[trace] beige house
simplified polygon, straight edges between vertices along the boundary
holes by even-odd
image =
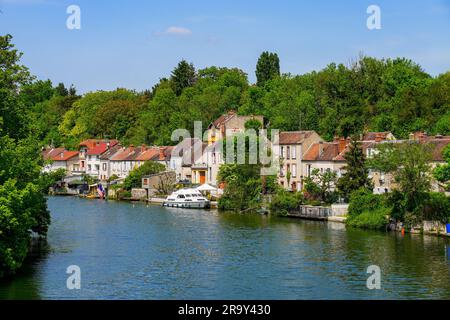
[[[303,178],[305,174],[302,161],[305,154],[312,144],[317,143],[324,140],[314,131],[293,131],[291,132],[280,132],[278,143],[273,143],[273,151],[276,157],[278,157],[280,161],[280,168],[278,174],[278,181],[280,185],[290,190],[300,191],[303,186]]]
[[[257,120],[264,126],[264,116],[243,116],[239,115],[234,111],[230,111],[226,114],[221,116],[216,120],[208,126],[207,132],[207,136],[208,146],[228,136],[238,133],[243,133],[245,130],[245,123],[250,120]]]

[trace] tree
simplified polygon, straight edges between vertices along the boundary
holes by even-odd
[[[326,170],[323,172],[316,168],[312,170],[312,171],[310,176],[305,178],[305,190],[308,194],[313,200],[319,200],[325,203],[333,203],[336,199],[335,192],[333,192],[333,188],[336,182],[337,176],[336,172],[330,170]]]
[[[171,79],[170,79],[172,83],[172,87],[176,95],[179,96],[185,88],[193,86],[196,80],[196,74],[195,69],[192,63],[189,63],[185,60],[181,60],[178,64],[176,68],[172,72]]]
[[[395,181],[398,185],[399,190],[403,193],[405,201],[405,210],[412,212],[419,209],[423,203],[424,198],[431,188],[431,169],[430,162],[432,157],[431,146],[427,144],[420,143],[415,141],[410,141],[401,143],[382,143],[377,146],[378,151],[369,162],[369,167],[379,171],[392,174]]]
[[[368,175],[368,169],[366,165],[366,158],[362,149],[361,144],[354,138],[352,138],[349,148],[348,152],[344,153],[344,157],[346,164],[344,168],[345,172],[342,176],[337,183],[337,187],[340,192],[344,198],[348,200],[351,193],[356,190],[363,189],[372,190],[373,186],[371,181]]]
[[[126,190],[130,190],[133,188],[140,188],[142,185],[142,176],[163,172],[165,170],[165,166],[157,162],[151,161],[146,161],[142,166],[134,168],[125,179],[122,187]]]
[[[0,124],[0,130],[3,129],[3,133],[8,135],[13,138],[23,138],[27,133],[27,115],[24,103],[20,101],[18,93],[20,87],[30,83],[33,78],[26,67],[18,63],[23,55],[17,51],[12,43],[12,36],[9,34],[5,36],[0,36]]]
[[[450,189],[450,144],[443,150],[442,154],[444,159],[447,163],[443,165],[438,166],[434,169],[433,174],[437,181],[441,182],[441,183],[445,184],[446,189]]]
[[[263,87],[267,81],[275,78],[276,77],[280,76],[280,62],[277,53],[270,53],[266,51],[260,55],[258,60],[256,68],[257,86]]]

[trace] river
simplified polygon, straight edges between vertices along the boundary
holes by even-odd
[[[251,214],[244,215],[203,210],[169,209],[158,206],[109,201],[80,199],[69,197],[50,197],[48,201],[52,222],[48,236],[48,249],[26,263],[22,271],[14,277],[0,282],[0,299],[413,299],[450,299],[450,240],[438,237],[346,229],[343,224],[301,220]],[[69,290],[66,285],[67,266],[78,265],[81,271],[81,289]],[[381,271],[381,289],[369,290],[366,285],[367,269],[371,265],[378,265]]]

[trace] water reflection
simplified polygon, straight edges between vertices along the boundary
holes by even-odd
[[[114,202],[94,201],[70,198],[50,198],[49,203],[53,220],[48,239],[52,250],[45,256],[29,265],[30,272],[0,284],[0,298],[88,299],[337,299],[420,298],[450,298],[450,268],[448,239],[412,235],[403,237],[399,234],[348,229],[342,224],[280,218],[255,214],[245,215],[212,211],[190,210]],[[72,264],[80,265],[82,272],[82,290],[69,291],[65,286],[66,276],[65,269]],[[382,290],[370,290],[366,289],[367,267],[374,264],[380,266],[382,271]]]

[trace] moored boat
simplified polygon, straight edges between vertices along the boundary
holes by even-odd
[[[176,191],[169,195],[163,203],[163,206],[169,207],[188,208],[210,208],[210,201],[203,196],[198,190],[192,189],[181,189]]]

